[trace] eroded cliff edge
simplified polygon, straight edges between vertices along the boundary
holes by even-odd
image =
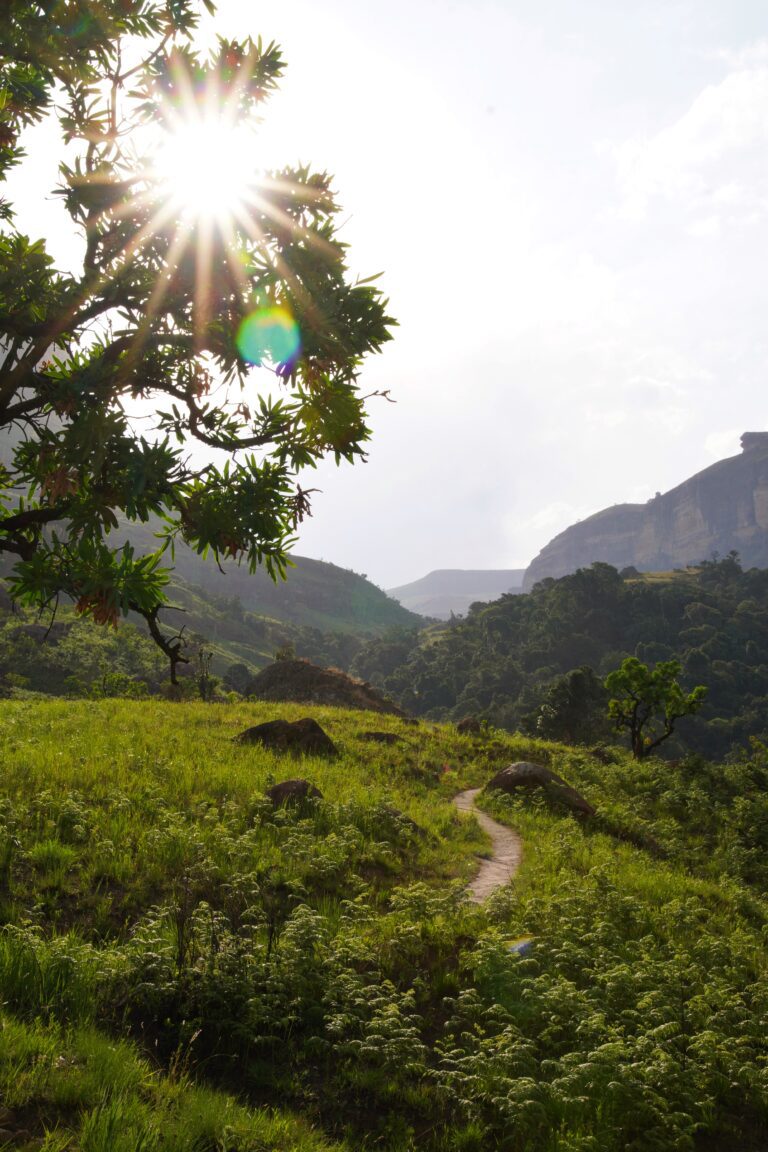
[[[568,528],[547,544],[527,569],[522,587],[526,591],[545,577],[557,578],[598,561],[606,562],[618,568],[633,566],[642,571],[662,571],[694,564],[717,553],[725,555],[734,548],[739,552],[744,567],[768,567],[768,432],[746,433],[741,437],[742,454],[718,462],[647,503],[614,505]]]

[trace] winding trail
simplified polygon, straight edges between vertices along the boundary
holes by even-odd
[[[482,789],[476,788],[467,790],[454,797],[453,803],[460,812],[472,813],[484,831],[490,836],[492,843],[492,856],[488,858],[480,858],[480,868],[478,873],[468,886],[469,899],[481,904],[494,890],[507,884],[518,870],[522,859],[522,842],[518,834],[510,828],[500,824],[475,807],[474,800]]]

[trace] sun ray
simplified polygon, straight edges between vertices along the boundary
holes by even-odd
[[[201,85],[188,61],[180,54],[169,61],[170,93],[160,106],[159,127],[150,128],[144,187],[112,211],[117,219],[146,212],[146,219],[122,249],[109,255],[110,270],[130,263],[160,229],[167,229],[167,250],[157,255],[162,264],[124,368],[127,380],[139,362],[152,324],[172,290],[175,276],[185,275],[188,265],[194,280],[192,287],[191,350],[193,354],[206,351],[212,321],[234,293],[240,329],[249,320],[259,336],[273,324],[275,340],[265,343],[267,363],[281,373],[299,354],[299,330],[293,317],[279,312],[289,301],[254,298],[253,280],[246,267],[250,246],[266,260],[301,310],[303,323],[313,324],[312,292],[281,252],[285,237],[312,246],[338,260],[338,249],[314,231],[312,218],[334,210],[333,198],[323,178],[315,188],[300,169],[293,181],[287,173],[267,174],[258,170],[254,154],[254,115],[240,120],[250,68],[235,66],[230,79],[226,57]],[[293,349],[280,359],[275,349]],[[262,356],[253,356],[250,362],[262,365]],[[283,322],[287,333],[283,340],[279,328]],[[326,201],[315,210],[315,201]]]
[[[178,268],[178,259],[183,253],[188,241],[188,231],[178,231],[174,237],[165,259],[166,275],[158,277],[151,294],[143,317],[137,328],[135,338],[127,354],[124,364],[124,378],[127,379],[135,368],[144,349],[152,329],[152,324],[168,292],[171,276]]]

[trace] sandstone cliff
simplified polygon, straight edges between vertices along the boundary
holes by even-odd
[[[526,571],[523,587],[526,591],[545,577],[559,577],[601,560],[620,569],[631,565],[642,571],[662,571],[686,566],[737,549],[744,567],[768,567],[768,433],[744,433],[741,454],[716,463],[675,488],[644,504],[623,504],[606,509],[561,532],[537,556]]]

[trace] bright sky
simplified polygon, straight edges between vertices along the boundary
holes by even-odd
[[[524,567],[552,536],[574,521],[615,502],[646,500],[737,449],[740,432],[768,428],[768,276],[768,22],[759,0],[496,0],[390,0],[386,5],[350,0],[220,0],[217,28],[225,35],[258,35],[279,41],[288,63],[286,79],[268,107],[260,148],[266,164],[303,161],[335,173],[354,272],[378,273],[400,325],[394,342],[363,371],[363,390],[389,388],[397,405],[373,401],[370,458],[365,466],[324,467],[301,482],[322,489],[296,551],[363,572],[384,587],[402,584],[436,568]]]

